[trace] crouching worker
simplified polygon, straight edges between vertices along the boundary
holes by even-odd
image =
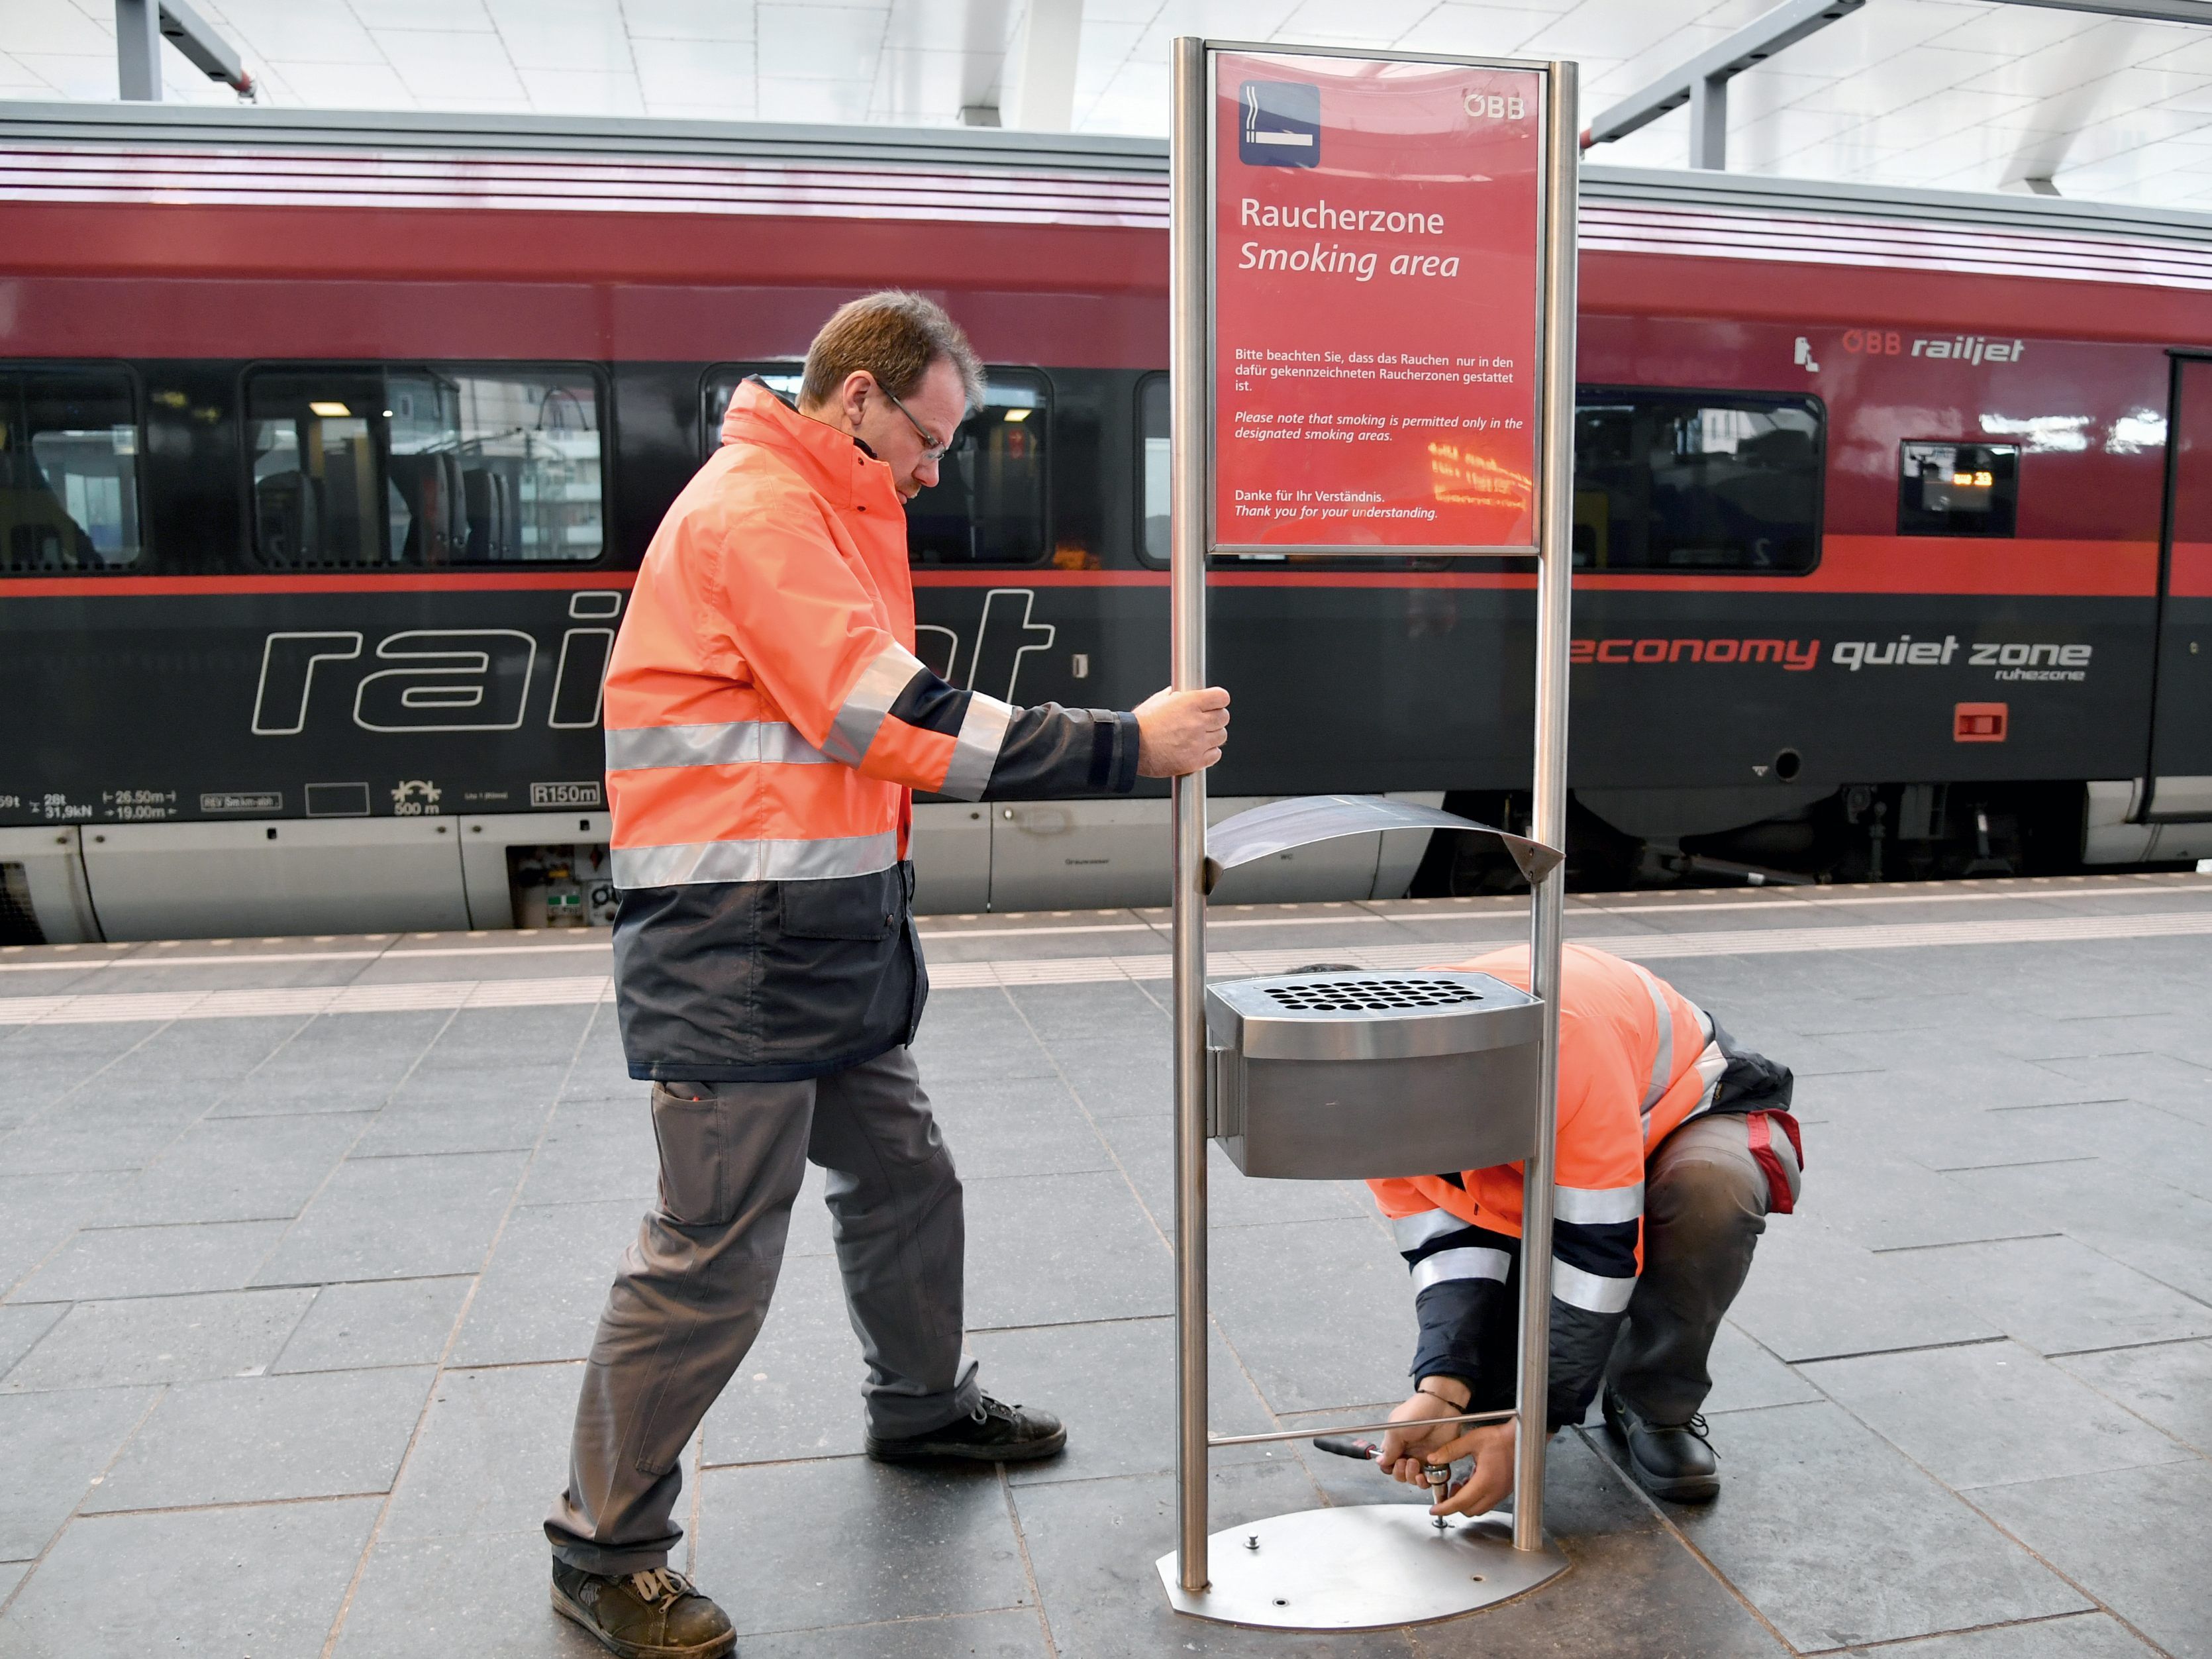
[[[1720,1322],[1744,1281],[1767,1214],[1790,1212],[1800,1192],[1802,1154],[1789,1068],[1737,1047],[1713,1018],[1645,969],[1594,949],[1569,945],[1564,953],[1560,1012],[1547,1432],[1582,1421],[1602,1382],[1605,1420],[1634,1480],[1656,1497],[1685,1502],[1711,1500],[1719,1490],[1717,1465],[1699,1409],[1711,1385],[1707,1359]],[[1381,1462],[1400,1480],[1423,1485],[1422,1464],[1474,1458],[1474,1474],[1431,1512],[1480,1515],[1497,1507],[1512,1490],[1515,1425],[1426,1424],[1426,1419],[1514,1406],[1522,1263],[1522,1164],[1370,1182],[1412,1272],[1419,1327],[1413,1395],[1394,1412]],[[1455,965],[1528,988],[1528,951],[1516,948]]]

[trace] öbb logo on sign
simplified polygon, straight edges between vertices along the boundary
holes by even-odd
[[[1247,166],[1316,167],[1320,161],[1320,97],[1318,86],[1311,83],[1248,81],[1242,83],[1238,155]]]
[[[1463,106],[1468,116],[1475,118],[1518,120],[1526,114],[1526,101],[1519,95],[1489,94],[1478,90],[1469,90],[1464,96]]]

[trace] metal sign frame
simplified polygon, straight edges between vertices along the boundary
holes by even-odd
[[[1576,207],[1579,159],[1576,64],[1566,61],[1457,58],[1179,38],[1173,47],[1171,146],[1171,542],[1172,686],[1182,690],[1206,685],[1206,560],[1213,552],[1212,273],[1214,55],[1225,51],[1534,70],[1543,76],[1541,242],[1539,331],[1538,573],[1533,839],[1555,848],[1565,844],[1576,317]],[[1207,1135],[1205,998],[1206,779],[1202,772],[1176,780],[1172,788],[1174,866],[1172,936],[1175,1125],[1178,1540],[1169,1594],[1182,1610],[1253,1623],[1237,1613],[1208,1609],[1208,1465],[1212,1447],[1259,1438],[1300,1439],[1313,1430],[1218,1440],[1208,1430]],[[1536,1146],[1525,1163],[1514,1507],[1510,1550],[1532,1571],[1447,1611],[1458,1611],[1531,1588],[1564,1566],[1547,1565],[1543,1520],[1564,865],[1531,884],[1531,992],[1543,1002]],[[1404,1622],[1438,1613],[1414,1608]]]
[[[1543,74],[1549,89],[1548,61],[1215,40],[1203,40],[1206,173],[1197,187],[1202,191],[1204,285],[1203,338],[1206,362],[1205,475],[1208,483],[1204,537],[1208,555],[1309,556],[1374,557],[1527,557],[1538,550],[1526,544],[1384,546],[1359,544],[1272,544],[1222,540],[1215,514],[1216,404],[1213,374],[1218,297],[1212,241],[1216,220],[1212,186],[1218,181],[1218,133],[1210,114],[1217,94],[1216,60],[1221,53],[1328,58],[1514,70]],[[1547,234],[1537,249],[1535,303],[1538,356],[1542,360],[1549,299],[1547,280],[1553,252]],[[1548,164],[1538,174],[1539,225],[1549,225],[1555,181]],[[1547,95],[1535,113],[1540,146],[1549,159],[1554,100]],[[1534,414],[1540,434],[1547,417],[1549,387],[1540,372],[1535,390]],[[1179,128],[1171,142],[1171,175],[1178,190],[1182,179],[1176,161],[1184,143]],[[1539,442],[1536,465],[1540,501],[1545,471],[1545,449]],[[1176,97],[1183,97],[1179,58]],[[1574,112],[1571,103],[1566,112],[1571,128]],[[1178,262],[1175,279],[1180,284],[1182,272]],[[1183,364],[1170,356],[1178,374]]]

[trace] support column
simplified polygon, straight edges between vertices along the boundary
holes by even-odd
[[[1576,221],[1579,154],[1576,64],[1551,64],[1547,133],[1553,191],[1546,202],[1542,439],[1532,838],[1548,847],[1565,849],[1576,363]],[[1524,1552],[1544,1549],[1544,1488],[1548,1413],[1549,1322],[1565,860],[1534,884],[1531,908],[1531,990],[1544,1004],[1534,1151],[1525,1163],[1513,1547]]]
[[[1689,165],[1692,168],[1725,170],[1728,122],[1728,79],[1709,76],[1696,80],[1692,86]]]
[[[119,96],[125,101],[160,101],[162,97],[161,57],[162,44],[158,0],[115,0]]]
[[[1205,929],[1206,779],[1201,771],[1175,780],[1172,787],[1175,1152],[1178,1568],[1182,1589],[1195,1593],[1208,1583],[1207,1199],[1204,998],[1206,976]],[[1170,230],[1171,510],[1171,684],[1177,691],[1205,686],[1205,577],[1208,541],[1209,365],[1206,360],[1207,137],[1211,111],[1204,42],[1182,37],[1175,42],[1171,153],[1175,172]]]

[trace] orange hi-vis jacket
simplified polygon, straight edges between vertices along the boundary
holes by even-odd
[[[1753,1115],[1754,1152],[1767,1146],[1765,1117],[1779,1122],[1796,1142],[1788,1069],[1736,1047],[1712,1018],[1649,970],[1597,949],[1569,944],[1563,952],[1554,1169],[1551,1406],[1554,1425],[1582,1419],[1639,1276],[1646,1155],[1692,1117],[1718,1109]],[[1412,1272],[1423,1332],[1413,1372],[1460,1376],[1474,1385],[1483,1409],[1511,1405],[1523,1196],[1523,1165],[1515,1164],[1370,1182]],[[1528,988],[1528,949],[1516,946],[1452,965]],[[1765,1159],[1779,1212],[1792,1202],[1771,1152]]]
[[[614,878],[623,896],[615,937],[618,1009],[633,1075],[671,1080],[776,1080],[820,1074],[866,1060],[910,1036],[927,987],[909,920],[911,791],[966,799],[1125,793],[1135,784],[1138,743],[1133,715],[1047,705],[1027,708],[949,684],[917,659],[905,514],[890,469],[848,434],[797,412],[756,380],[732,397],[717,450],[670,508],[642,563],[611,660],[604,705]]]

